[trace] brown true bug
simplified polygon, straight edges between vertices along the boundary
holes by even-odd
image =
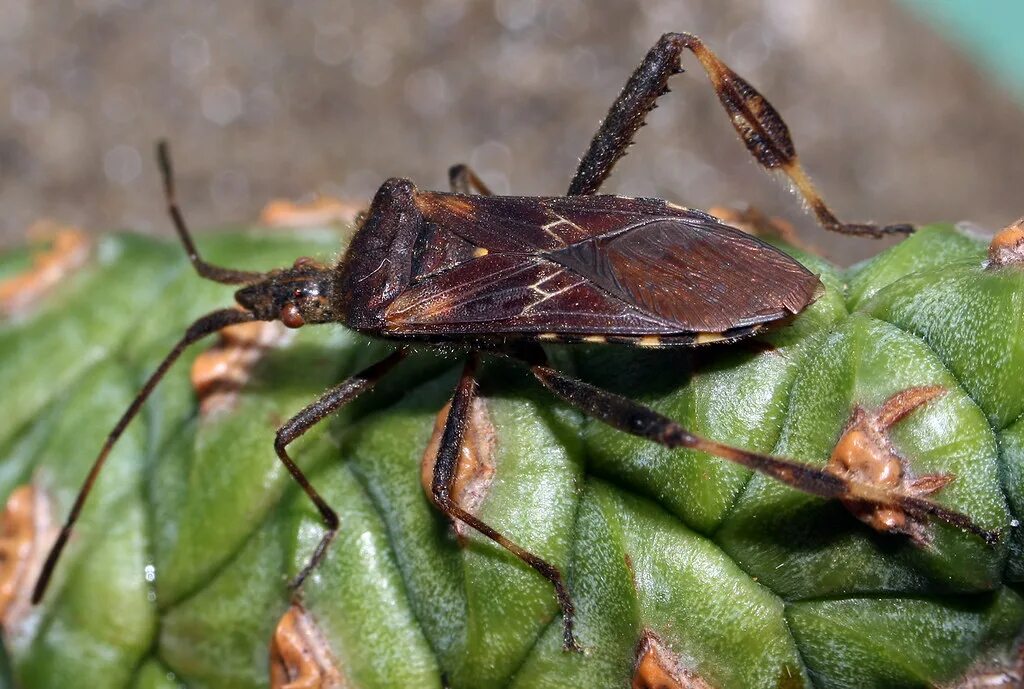
[[[553,583],[563,615],[565,648],[579,649],[573,633],[574,606],[560,571],[467,512],[452,497],[451,490],[476,386],[476,371],[480,352],[522,361],[542,385],[567,404],[618,429],[673,448],[692,448],[738,463],[814,495],[861,505],[887,505],[922,519],[931,516],[995,542],[999,535],[979,528],[967,517],[921,497],[865,483],[797,462],[736,448],[693,434],[660,413],[552,369],[539,342],[613,343],[641,347],[686,346],[737,340],[798,313],[814,301],[821,287],[817,276],[780,251],[703,213],[661,200],[595,195],[676,73],[684,48],[697,56],[742,140],[762,167],[783,172],[825,229],[856,235],[878,236],[912,232],[910,225],[843,224],[833,215],[801,167],[786,126],[774,107],[691,34],[673,33],[662,36],[627,82],[583,156],[565,197],[495,197],[465,165],[450,168],[451,193],[420,191],[408,180],[390,179],[381,186],[340,262],[332,268],[301,258],[290,268],[261,273],[227,269],[205,263],[197,252],[176,202],[170,158],[163,142],[157,148],[169,213],[198,275],[221,283],[245,285],[234,294],[241,309],[219,309],[196,320],[155,371],[111,432],[92,467],[36,583],[32,600],[38,603],[85,500],[111,448],[161,378],[186,347],[228,325],[255,320],[281,320],[286,326],[333,322],[398,344],[393,354],[335,386],[280,427],[274,444],[278,457],[318,509],[327,528],[310,559],[292,583],[297,588],[322,558],[339,525],[337,516],[288,455],[287,446],[321,420],[373,386],[418,344],[462,348],[468,354],[443,431],[433,471],[432,496],[439,509],[505,547]]]

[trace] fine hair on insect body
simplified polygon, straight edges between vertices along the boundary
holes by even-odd
[[[431,472],[430,497],[439,510],[504,547],[552,583],[562,612],[564,648],[580,650],[574,631],[574,604],[561,571],[461,506],[452,489],[477,387],[480,357],[495,356],[517,361],[560,401],[611,426],[670,448],[691,448],[745,466],[807,493],[864,509],[882,506],[898,510],[919,524],[934,518],[994,543],[1000,536],[977,526],[969,517],[911,491],[879,486],[836,471],[731,446],[692,433],[661,413],[552,368],[543,343],[584,343],[642,347],[675,347],[734,342],[780,324],[800,313],[821,294],[820,278],[787,254],[704,213],[657,199],[597,194],[674,75],[682,71],[681,56],[688,50],[699,61],[742,141],[761,167],[784,175],[823,228],[845,234],[874,237],[912,233],[912,225],[847,224],[838,220],[805,173],[783,119],[765,98],[691,34],[669,32],[653,46],[612,105],[579,164],[564,197],[495,196],[472,170],[461,164],[449,169],[450,192],[423,191],[404,178],[383,182],[340,260],[332,267],[301,257],[289,267],[262,273],[207,264],[197,251],[178,205],[167,144],[157,146],[169,215],[192,264],[201,277],[237,287],[237,307],[216,310],[193,321],[114,426],[91,468],[36,582],[32,601],[40,601],[90,491],[112,447],[164,375],[187,347],[227,326],[252,321],[280,321],[290,328],[332,322],[395,344],[393,353],[331,388],[279,427],[273,446],[278,458],[316,507],[326,530],[292,585],[296,590],[321,560],[339,526],[338,516],[289,455],[288,446],[320,421],[371,388],[419,345],[464,351],[464,365],[450,405]]]

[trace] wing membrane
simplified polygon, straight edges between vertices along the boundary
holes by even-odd
[[[612,236],[589,239],[548,255],[550,259],[573,270],[623,300],[693,332],[718,332],[737,327],[770,321],[798,312],[811,301],[818,283],[817,278],[791,258],[754,238],[726,226],[687,222],[679,219],[662,219],[634,226]]]

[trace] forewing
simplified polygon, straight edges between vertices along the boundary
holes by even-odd
[[[673,335],[722,332],[773,321],[798,312],[813,300],[820,285],[817,277],[784,253],[701,212],[676,207],[659,200],[605,196],[552,198],[464,196],[424,192],[417,201],[429,227],[458,239],[465,247],[458,257],[437,263],[438,271],[416,271],[414,282],[385,309],[386,332],[396,334],[506,334],[546,332],[571,335]]]
[[[659,199],[639,199],[613,196],[559,197],[471,196],[435,192],[419,192],[416,201],[428,226],[440,228],[477,247],[485,248],[494,253],[535,253],[559,250],[584,240],[613,233],[640,220],[664,217],[666,213],[695,213],[684,209],[674,209]]]
[[[520,333],[621,334],[674,332],[676,328],[613,296],[573,271],[539,256],[493,254],[463,264],[453,269],[422,281],[406,290],[387,307],[385,314],[385,332],[397,335],[448,335],[469,334],[508,335]]]
[[[819,287],[819,279],[792,258],[755,238],[707,218],[663,218],[637,224],[618,232],[586,240],[549,254],[550,259],[572,270],[606,291],[652,316],[669,321],[690,332],[720,332],[738,327],[775,320],[800,311],[812,301]]]

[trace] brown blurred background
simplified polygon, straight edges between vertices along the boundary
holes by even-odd
[[[787,119],[805,163],[841,219],[915,222],[970,219],[992,229],[1024,214],[1024,112],[1014,99],[929,26],[887,0],[727,0],[640,0],[598,3],[581,0],[451,0],[254,2],[250,0],[161,2],[141,0],[0,0],[0,245],[16,243],[30,222],[44,215],[97,230],[121,227],[170,235],[152,159],[153,140],[166,135],[172,142],[186,214],[197,228],[254,218],[267,198],[325,193],[356,199],[368,197],[386,176],[407,176],[426,188],[446,188],[446,166],[469,161],[498,193],[553,194],[564,192],[578,157],[627,76],[663,31],[697,32],[726,62],[757,85]],[[797,221],[803,233],[835,259],[847,263],[878,250],[877,242],[824,237],[801,213],[798,203],[751,162],[692,58],[604,191],[632,195],[657,195],[696,206],[750,203]]]

